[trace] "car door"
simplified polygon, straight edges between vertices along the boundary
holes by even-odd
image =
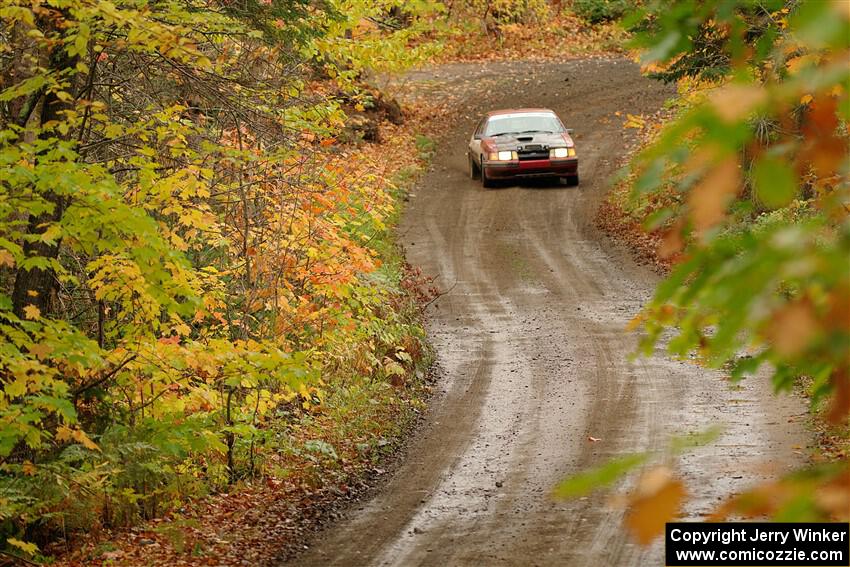
[[[486,121],[486,117],[480,120],[473,133],[469,143],[468,149],[470,157],[480,166],[479,157],[481,154],[481,138]]]

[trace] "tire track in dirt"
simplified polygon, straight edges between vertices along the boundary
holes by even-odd
[[[806,442],[802,430],[788,426],[786,417],[803,412],[798,400],[772,398],[767,381],[754,379],[734,391],[717,374],[685,361],[670,361],[660,352],[650,359],[627,360],[636,343],[623,327],[651,295],[657,277],[596,231],[591,220],[628,139],[613,112],[647,113],[657,109],[672,91],[641,77],[633,63],[621,60],[589,59],[557,63],[516,62],[450,65],[412,74],[410,80],[432,96],[450,92],[467,100],[466,115],[442,141],[433,165],[412,199],[401,228],[409,261],[438,276],[440,286],[453,291],[435,302],[430,312],[429,331],[443,375],[425,426],[411,443],[407,459],[374,497],[317,538],[315,546],[293,562],[297,565],[451,565],[630,566],[663,564],[661,544],[642,549],[630,542],[621,529],[622,510],[606,506],[605,494],[568,502],[555,502],[548,496],[558,479],[623,453],[663,448],[670,434],[698,431],[722,419],[728,428],[719,442],[682,457],[677,466],[693,491],[685,516],[696,520],[726,493],[778,472],[760,467],[765,461],[787,467],[800,460],[793,448]],[[494,107],[546,106],[555,109],[577,134],[582,180],[579,188],[549,187],[540,183],[486,190],[466,176],[465,140],[481,113]]]

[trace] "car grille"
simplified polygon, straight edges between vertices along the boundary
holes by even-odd
[[[517,152],[519,160],[532,160],[549,159],[549,151],[542,149],[535,149],[531,150],[526,148]]]

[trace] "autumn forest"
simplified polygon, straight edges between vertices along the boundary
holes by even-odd
[[[455,408],[451,383],[485,340],[465,342],[477,326],[498,354],[518,335],[489,312],[487,295],[522,288],[511,304],[520,314],[525,296],[561,273],[578,282],[586,254],[569,266],[542,254],[545,270],[518,238],[484,252],[503,232],[456,253],[457,258],[485,258],[517,276],[489,290],[441,251],[469,227],[534,230],[550,206],[585,212],[594,237],[618,242],[660,277],[647,302],[622,295],[624,321],[611,326],[629,338],[578,366],[643,364],[634,358],[688,361],[692,380],[713,380],[724,393],[760,376],[768,387],[758,398],[790,397],[802,403],[803,458],[745,488],[721,494],[703,517],[847,521],[850,507],[850,207],[850,162],[848,158],[850,1],[736,0],[731,2],[591,0],[1,0],[0,19],[0,565],[273,565],[323,543],[308,535],[335,520],[340,501],[355,501],[415,457],[443,406],[461,423],[487,423],[486,390]],[[563,507],[614,485],[622,492],[624,522],[616,526],[634,542],[649,546],[688,499],[687,476],[672,462],[715,443],[724,433],[702,424],[683,434],[671,426],[648,446],[617,447],[590,425],[574,434],[596,456],[570,460],[540,496]],[[600,110],[563,116],[585,128],[575,136],[584,174],[582,187],[535,191],[502,209],[492,208],[518,188],[487,191],[463,176],[468,138],[485,105],[556,107],[587,84],[590,95],[570,101]],[[539,214],[517,223],[499,214],[540,200]],[[502,362],[531,367],[513,355],[489,355],[495,385]],[[491,207],[491,220],[478,222],[448,216]],[[554,311],[552,329],[579,325]],[[669,408],[688,414],[692,398],[685,396]],[[413,552],[392,564],[429,564]],[[596,155],[603,139],[629,142]],[[529,402],[504,396],[510,412]],[[622,99],[606,85],[607,77],[623,87]],[[474,565],[453,554],[447,564]],[[451,199],[482,199],[452,207]],[[543,431],[563,430],[554,420]]]

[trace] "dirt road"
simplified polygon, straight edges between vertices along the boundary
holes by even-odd
[[[412,197],[401,231],[409,260],[452,290],[431,307],[429,330],[443,376],[427,422],[409,448],[407,458],[376,497],[351,510],[349,517],[319,536],[310,550],[293,563],[306,566],[429,565],[662,566],[662,544],[641,549],[621,532],[621,510],[607,506],[604,493],[570,502],[552,501],[550,491],[560,478],[621,453],[666,447],[668,437],[723,422],[727,429],[720,441],[677,460],[676,467],[688,482],[691,495],[685,517],[696,520],[725,494],[798,463],[805,436],[793,419],[805,411],[798,400],[771,398],[766,382],[753,379],[732,390],[720,375],[688,362],[670,361],[660,353],[650,359],[626,360],[636,341],[623,328],[650,295],[658,277],[639,265],[592,227],[593,214],[628,138],[615,111],[637,114],[655,111],[673,92],[640,76],[634,64],[619,60],[588,59],[555,64],[518,62],[447,66],[413,75],[414,92],[450,93],[454,96],[479,93],[438,150],[434,165]],[[466,175],[465,141],[481,111],[494,107],[551,106],[577,134],[582,179],[578,189],[535,184],[486,190]]]

